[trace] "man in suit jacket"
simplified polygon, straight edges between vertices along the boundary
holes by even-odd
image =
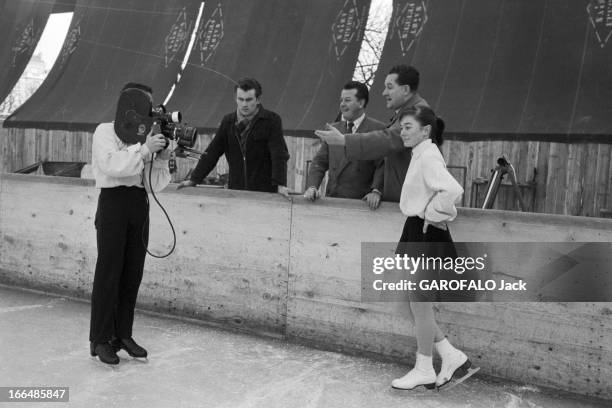
[[[326,172],[329,171],[326,196],[341,198],[364,199],[372,210],[378,208],[382,196],[384,164],[384,160],[355,160],[349,161],[344,154],[344,149],[322,143],[320,149],[312,161],[307,178],[308,187],[304,195],[308,200],[315,201],[319,196],[318,190]],[[341,120],[331,125],[343,133],[364,133],[385,128],[384,124],[365,115],[365,111],[369,98],[368,88],[365,84],[355,81],[350,81],[344,87],[341,92],[340,110],[342,115]]]
[[[384,201],[399,202],[404,181],[411,158],[411,149],[404,146],[400,133],[401,129],[399,119],[404,111],[410,110],[416,107],[429,107],[428,102],[417,93],[420,80],[420,75],[417,69],[411,66],[403,65],[397,65],[392,67],[385,80],[385,88],[382,94],[385,98],[387,108],[394,111],[394,115],[385,129],[368,132],[357,131],[353,134],[342,135],[333,128],[326,130],[318,130],[314,133],[324,140],[333,141],[330,147],[340,149],[351,160],[376,160],[385,157],[383,197]]]

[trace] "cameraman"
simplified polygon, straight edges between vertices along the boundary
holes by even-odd
[[[154,191],[160,191],[168,185],[170,178],[168,166],[169,152],[164,150],[165,138],[159,134],[152,135],[152,88],[141,84],[129,83],[122,88],[117,107],[115,122],[99,124],[93,136],[92,157],[92,167],[96,187],[101,189],[95,218],[98,254],[91,300],[90,353],[106,364],[119,364],[119,358],[116,353],[122,347],[131,357],[144,358],[148,353],[132,339],[132,330],[135,304],[142,277],[149,231],[148,215],[149,209],[147,193],[150,184]]]
[[[288,198],[287,179],[287,162],[289,155],[283,134],[281,119],[279,115],[262,107],[260,100],[262,89],[258,81],[249,77],[238,81],[235,87],[237,109],[224,117],[213,139],[199,161],[189,180],[183,181],[178,188],[195,186],[205,178],[216,165],[220,157],[225,154],[229,167],[229,180],[228,187],[231,189],[270,192],[276,192]]]

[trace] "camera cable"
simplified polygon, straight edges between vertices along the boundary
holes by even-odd
[[[163,212],[167,219],[172,231],[173,237],[173,242],[172,247],[168,253],[163,255],[158,255],[154,254],[148,250],[147,242],[145,242],[145,229],[149,221],[149,211],[147,211],[147,215],[145,223],[142,230],[142,242],[145,249],[147,253],[153,257],[158,258],[165,258],[169,256],[174,250],[176,246],[176,232],[167,212],[157,198],[154,191],[152,187],[151,181],[153,162],[153,158],[150,163],[149,170],[149,175],[148,179],[149,189],[155,201]],[[149,204],[148,193],[146,197],[147,201],[147,205],[150,209],[150,202]]]

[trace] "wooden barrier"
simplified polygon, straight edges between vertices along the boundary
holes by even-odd
[[[602,210],[612,208],[612,144],[606,141],[599,143],[586,142],[568,143],[556,143],[545,141],[527,141],[523,140],[507,141],[487,140],[475,141],[447,140],[443,146],[443,153],[449,166],[465,167],[465,206],[469,206],[473,187],[473,181],[479,178],[488,178],[497,158],[504,154],[515,167],[519,183],[526,184],[535,180],[535,187],[523,189],[532,212],[567,215],[602,217]],[[91,152],[92,134],[85,132],[50,131],[33,129],[10,129],[0,128],[0,172],[12,172],[41,160],[56,161],[76,161],[91,162]],[[291,157],[288,163],[288,187],[295,191],[302,191],[306,185],[308,163],[318,151],[317,140],[287,136],[286,140]],[[519,210],[514,195],[510,188],[501,188],[494,209]],[[178,159],[178,172],[173,177],[173,181],[181,181],[196,164],[194,160]],[[202,152],[212,139],[212,135],[200,135],[195,147]],[[223,157],[217,167],[217,173],[227,172],[227,165]],[[450,170],[462,184],[464,171],[459,169]],[[485,188],[480,188],[477,200],[482,205]]]
[[[284,332],[287,258],[290,221],[290,209],[280,197],[275,201],[262,200],[255,195],[237,200],[233,191],[220,189],[212,196],[203,196],[190,192],[172,196],[181,200],[167,200],[168,193],[159,195],[172,217],[177,236],[177,250],[170,259],[148,258],[146,275],[138,299],[141,307],[181,314],[237,327],[248,326],[249,330],[280,334]],[[56,292],[86,297],[90,295],[96,256],[95,229],[93,225],[98,194],[91,181],[35,176],[13,179],[11,175],[2,176],[0,220],[2,239],[0,268],[6,271],[18,271],[19,280],[11,279],[12,274],[3,274],[6,281]],[[150,251],[159,255],[167,252],[172,241],[172,232],[158,207],[152,205],[151,218]],[[241,205],[228,205],[228,201]]]
[[[172,185],[158,196],[174,222],[177,235],[177,249],[167,260],[148,257],[138,307],[201,319],[218,325],[298,341],[322,347],[412,363],[416,344],[404,303],[361,303],[360,298],[360,242],[394,242],[400,234],[404,219],[395,204],[385,203],[374,213],[358,200],[327,199],[314,204],[297,197],[291,203],[276,194],[243,192],[204,187],[176,191]],[[612,307],[612,303],[443,303],[436,306],[437,320],[453,342],[465,350],[486,374],[603,398],[612,398]],[[96,256],[93,220],[98,194],[90,181],[54,177],[4,174],[0,176],[0,282],[89,298]],[[612,220],[472,209],[462,209],[452,229],[456,241],[537,242],[612,241]],[[154,203],[151,210],[151,250],[158,254],[167,251],[172,240],[169,226]]]

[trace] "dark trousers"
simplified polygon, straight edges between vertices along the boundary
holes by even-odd
[[[98,253],[91,302],[91,319],[89,340],[97,344],[110,341],[113,337],[122,338],[132,337],[135,303],[142,278],[149,230],[147,193],[143,188],[122,186],[113,188],[102,188],[99,198],[95,221]],[[143,242],[143,226],[144,228],[144,245]]]

